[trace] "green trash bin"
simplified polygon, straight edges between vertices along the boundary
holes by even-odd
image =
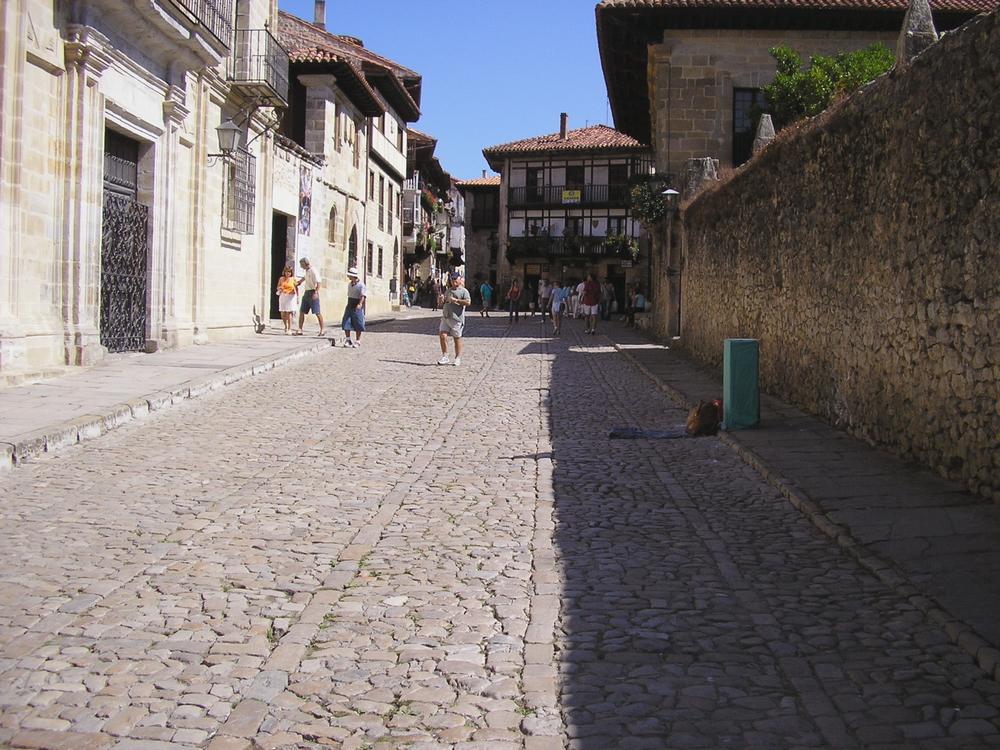
[[[755,339],[726,339],[724,343],[723,384],[723,393],[724,427],[728,430],[736,430],[752,428],[758,426],[760,419],[759,386],[759,341]]]

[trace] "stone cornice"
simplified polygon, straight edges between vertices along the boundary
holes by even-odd
[[[113,61],[109,39],[92,27],[73,24],[67,27],[67,39],[64,44],[67,67],[73,66],[86,73],[96,80],[110,67]]]

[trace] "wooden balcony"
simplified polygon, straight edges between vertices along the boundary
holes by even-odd
[[[594,206],[612,206],[621,207],[628,206],[630,202],[630,186],[626,184],[592,184],[581,186],[568,186],[564,185],[525,187],[513,187],[509,189],[508,208],[524,208]]]
[[[609,242],[606,237],[564,237],[533,236],[529,237],[509,237],[507,256],[512,262],[521,259],[541,259],[551,262],[563,260],[585,260],[593,262],[600,260],[636,260],[631,252],[622,248],[620,243]]]

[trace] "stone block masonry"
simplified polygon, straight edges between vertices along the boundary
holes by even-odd
[[[684,252],[682,344],[701,363],[720,365],[725,337],[760,338],[762,387],[865,439],[932,467],[985,496],[1000,500],[1000,132],[995,123],[1000,103],[1000,17],[995,13],[978,17],[919,56],[905,72],[891,72],[814,120],[783,134],[728,181],[698,196],[683,213]]]

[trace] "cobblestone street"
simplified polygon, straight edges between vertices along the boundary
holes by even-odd
[[[608,440],[611,427],[667,428],[682,424],[686,414],[600,336],[585,336],[576,320],[554,339],[537,320],[470,319],[462,367],[437,367],[437,318],[421,317],[379,325],[357,350],[334,348],[175,407],[0,475],[0,746],[49,750],[445,749],[848,748],[937,750],[1000,747],[1000,685],[904,598],[865,571],[717,439]]]

